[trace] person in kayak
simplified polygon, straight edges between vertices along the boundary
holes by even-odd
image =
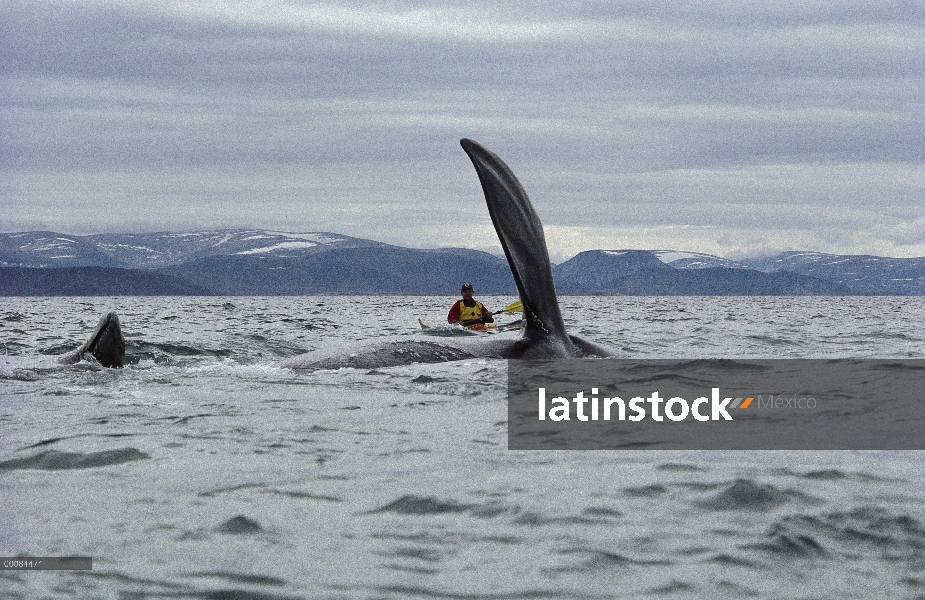
[[[470,283],[465,283],[461,289],[462,299],[457,301],[451,308],[448,314],[447,320],[449,324],[459,323],[465,326],[488,323],[494,323],[492,312],[488,311],[481,303],[473,299],[474,289]]]

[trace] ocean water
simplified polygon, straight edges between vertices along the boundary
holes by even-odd
[[[509,451],[506,447],[506,363],[487,359],[366,371],[346,370],[300,374],[278,367],[280,360],[319,347],[385,335],[422,337],[416,321],[442,322],[452,297],[334,297],[278,298],[3,298],[0,310],[0,556],[93,556],[93,571],[0,571],[0,598],[211,599],[382,598],[520,599],[557,598],[925,598],[925,454],[918,452],[835,452]],[[832,357],[925,358],[925,298],[685,298],[567,297],[559,300],[570,331],[638,358],[707,357],[801,358]],[[117,310],[127,342],[127,368],[107,371],[86,363],[61,367],[55,359],[86,340],[101,313]],[[480,298],[490,309],[508,305],[514,297]]]

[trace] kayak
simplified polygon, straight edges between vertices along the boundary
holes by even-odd
[[[519,321],[511,323],[503,324],[499,327],[496,323],[483,324],[479,323],[467,326],[463,326],[459,324],[443,324],[434,326],[426,323],[419,318],[418,321],[421,329],[442,335],[448,335],[468,333],[470,332],[478,334],[489,334],[504,331],[508,331],[520,329],[521,325]]]
[[[476,323],[468,326],[464,326],[457,324],[448,325],[446,326],[461,329],[466,329],[475,332],[489,332],[497,329],[497,325],[493,323],[484,324],[480,323]],[[419,318],[418,320],[421,328],[425,330],[434,328],[434,326],[425,323]]]

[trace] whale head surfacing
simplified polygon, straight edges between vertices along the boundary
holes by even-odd
[[[496,155],[472,140],[463,139],[460,143],[472,162],[480,180],[492,222],[502,246],[524,308],[524,326],[519,336],[512,337],[501,334],[487,338],[456,338],[451,341],[377,340],[360,347],[322,349],[304,354],[284,362],[282,366],[300,370],[336,369],[341,367],[370,368],[477,358],[542,359],[600,357],[614,357],[614,351],[568,334],[560,310],[553,283],[552,271],[542,225],[525,191],[509,167]]]
[[[125,344],[121,331],[119,320],[115,312],[109,312],[101,317],[94,332],[85,343],[75,350],[59,358],[58,362],[62,364],[74,364],[82,360],[89,360],[94,361],[107,368],[120,368],[124,366]]]

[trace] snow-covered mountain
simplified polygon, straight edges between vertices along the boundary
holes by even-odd
[[[715,268],[746,269],[753,268],[741,262],[729,259],[702,253],[667,250],[652,250],[651,253],[662,262],[676,269],[692,269]]]
[[[925,257],[913,258],[895,258],[866,255],[839,255],[815,252],[784,252],[772,257],[749,259],[741,262],[751,268],[765,272],[788,271],[830,280],[865,294],[912,295],[925,295]]]
[[[184,233],[105,234],[78,236],[48,232],[35,232],[0,234],[0,266],[35,267],[39,268],[89,266],[153,269],[176,265],[212,256],[250,255],[271,258],[295,258],[335,248],[386,247],[382,243],[324,232],[306,233],[289,233],[258,230],[240,229]]]
[[[595,250],[582,252],[553,269],[557,289],[586,294],[617,293],[631,295],[691,296],[728,295],[852,295],[852,289],[824,279],[785,271],[767,273],[748,268],[724,259],[703,254],[634,250]]]
[[[484,252],[449,248],[430,250],[411,249],[327,232],[292,233],[247,229],[183,233],[107,234],[77,236],[50,232],[0,233],[0,295],[96,294],[105,290],[144,294],[207,293],[225,295],[288,295],[325,293],[455,294],[461,281],[475,282],[480,293],[516,293],[505,259]],[[597,250],[584,252],[553,268],[558,293],[657,295],[925,295],[925,257],[907,259],[800,252],[788,252],[765,258],[733,260],[702,253],[667,250]]]

